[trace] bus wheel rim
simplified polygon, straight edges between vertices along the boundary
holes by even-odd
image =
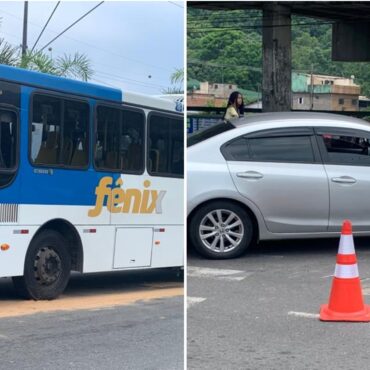
[[[60,257],[58,253],[51,247],[47,247],[39,249],[36,255],[34,263],[34,275],[36,280],[42,285],[51,285],[56,282],[59,278],[62,272],[62,262]]]

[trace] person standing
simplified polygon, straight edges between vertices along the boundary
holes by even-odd
[[[242,95],[237,91],[235,91],[230,94],[228,101],[226,110],[223,118],[225,122],[226,121],[227,121],[234,118],[238,118],[244,115],[244,103]]]

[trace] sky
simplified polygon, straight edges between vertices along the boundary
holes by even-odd
[[[163,90],[171,86],[170,76],[176,69],[183,68],[184,60],[184,3],[180,1],[106,1],[50,45],[52,51],[44,50],[55,58],[64,54],[83,53],[89,58],[94,74],[90,82],[118,88],[127,91],[153,95],[161,94]],[[62,1],[59,5],[36,47],[40,49],[71,24],[99,3],[87,1]],[[10,43],[19,46],[22,42],[23,18],[24,1],[0,1],[0,36]],[[42,29],[57,3],[46,1],[29,1],[28,16],[28,48],[32,48]]]

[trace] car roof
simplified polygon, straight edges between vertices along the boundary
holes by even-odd
[[[310,112],[274,112],[272,113],[261,113],[249,115],[230,121],[235,127],[241,127],[252,124],[267,123],[269,122],[294,120],[295,125],[299,120],[305,121],[307,120],[316,121],[334,121],[339,124],[343,123],[345,127],[348,123],[364,125],[369,129],[370,127],[370,123],[364,120],[348,116],[337,114],[328,113]],[[307,125],[307,122],[302,122],[302,124]]]

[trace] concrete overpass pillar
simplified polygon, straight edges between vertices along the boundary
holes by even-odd
[[[287,111],[291,111],[291,16],[291,12],[289,8],[274,2],[266,2],[263,6],[263,70],[262,93],[262,107],[264,112]],[[275,26],[283,26],[281,27],[273,27]]]

